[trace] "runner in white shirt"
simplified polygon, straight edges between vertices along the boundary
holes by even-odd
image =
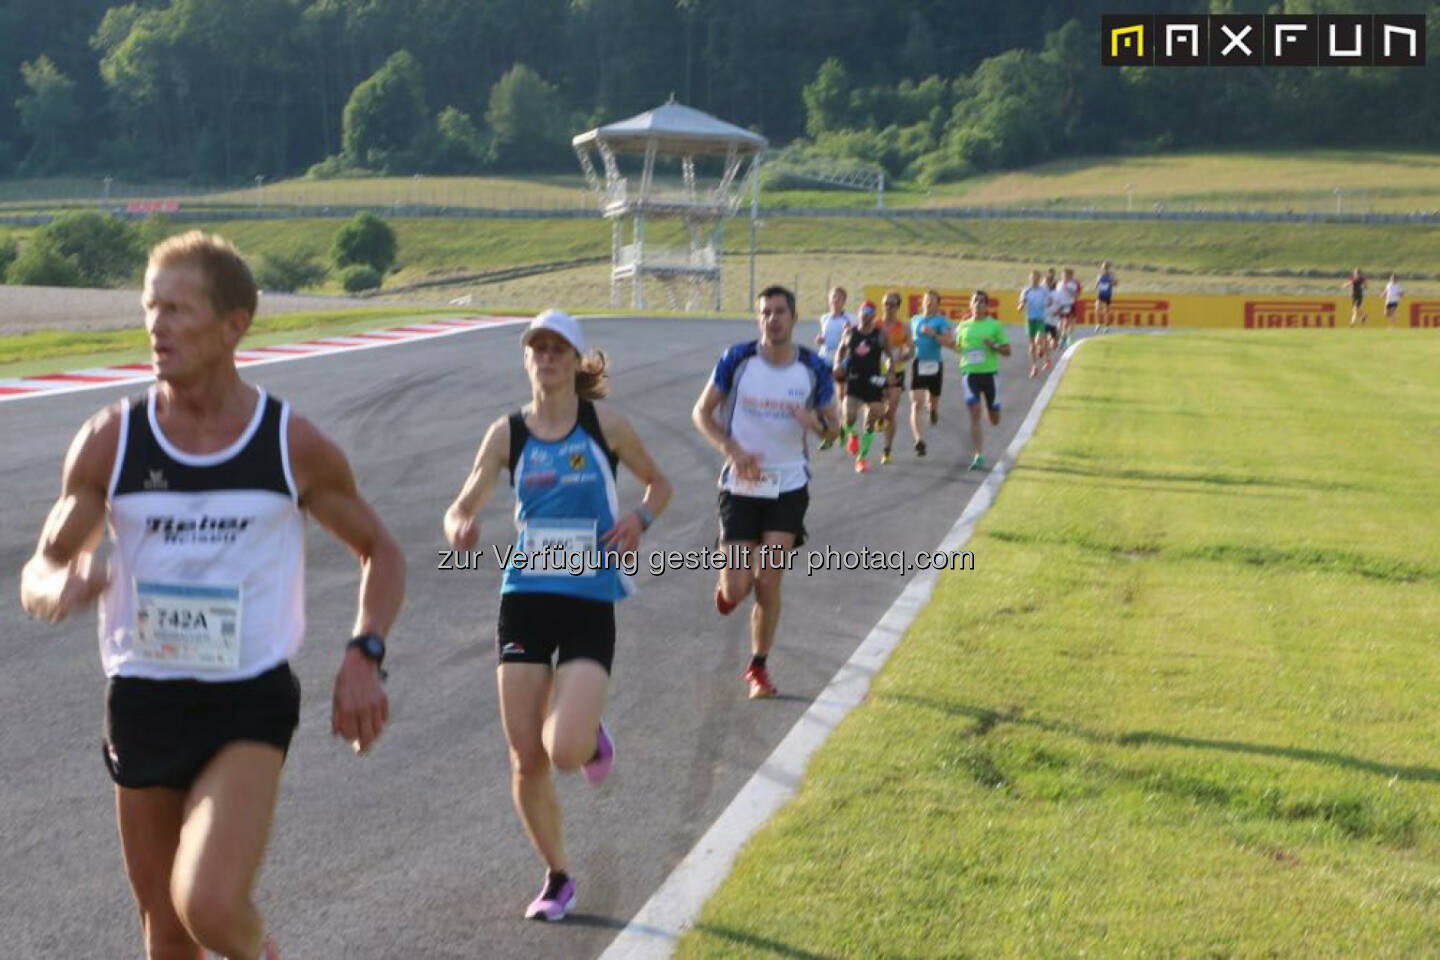
[[[855,318],[844,309],[849,295],[843,286],[835,286],[830,292],[830,310],[819,318],[819,332],[814,341],[818,349],[818,353],[828,366],[833,366],[844,330],[855,323]],[[834,374],[838,397],[842,403],[845,395],[845,373],[841,371]],[[828,449],[834,441],[826,441],[821,444],[821,449]]]
[[[1068,346],[1073,326],[1076,306],[1081,290],[1081,284],[1075,279],[1073,269],[1066,267],[1062,273],[1062,278],[1055,290],[1055,299],[1059,324],[1059,345],[1063,347]]]
[[[1049,294],[1046,307],[1046,342],[1047,358],[1044,365],[1046,370],[1050,369],[1052,365],[1050,358],[1059,348],[1059,332],[1061,303],[1058,296],[1058,289],[1059,283],[1054,268],[1050,268],[1045,279],[1045,286]]]
[[[776,696],[776,689],[768,674],[767,656],[773,646],[781,605],[781,577],[788,554],[805,540],[804,518],[808,502],[807,436],[812,432],[827,440],[838,436],[839,417],[830,367],[813,352],[793,342],[795,317],[793,292],[774,285],[763,290],[757,300],[760,338],[727,348],[692,411],[692,421],[704,438],[727,458],[719,479],[719,545],[740,562],[721,570],[714,596],[715,607],[723,615],[732,612],[754,588],[755,603],[750,620],[752,658],[744,673],[751,700]]]
[[[1385,289],[1385,313],[1389,325],[1393,327],[1395,322],[1395,315],[1404,292],[1403,288],[1398,282],[1397,274],[1392,273]]]

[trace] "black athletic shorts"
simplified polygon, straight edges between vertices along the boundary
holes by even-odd
[[[795,546],[800,547],[806,540],[804,519],[808,506],[808,486],[782,493],[775,499],[737,495],[725,490],[720,490],[718,500],[720,533],[719,538],[721,545],[745,541],[761,542],[766,532],[790,532],[796,535]]]
[[[1363,305],[1364,295],[1363,293],[1352,293],[1352,301],[1353,305],[1358,307]]]
[[[1099,303],[1103,303],[1107,305],[1107,306],[1111,304],[1111,295],[1097,295],[1097,300]]]
[[[977,405],[983,398],[988,409],[997,412],[1000,408],[997,393],[997,375],[993,373],[969,373],[961,375],[966,393],[966,405]]]
[[[932,396],[939,397],[942,389],[944,364],[941,360],[935,374],[922,376],[918,372],[919,360],[912,361],[910,386],[910,390],[922,390],[929,391]]]
[[[859,377],[852,377],[847,379],[846,396],[862,403],[881,403],[884,399],[884,383],[878,384],[873,383],[869,378]]]
[[[115,677],[107,684],[103,755],[113,781],[123,788],[163,787],[187,791],[218,752],[232,742],[245,741],[272,745],[286,753],[299,720],[300,684],[286,662],[253,678],[237,681],[209,682],[191,679],[167,680]]]
[[[1047,323],[1045,326],[1045,331],[1047,335],[1053,339],[1059,339],[1059,330],[1057,325]]]
[[[612,669],[616,633],[613,602],[594,600],[563,594],[520,592],[502,593],[497,629],[497,650],[499,663],[533,663],[560,666],[572,660],[585,659],[597,662],[609,673]]]

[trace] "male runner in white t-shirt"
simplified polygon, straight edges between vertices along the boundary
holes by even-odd
[[[805,540],[804,519],[808,503],[807,435],[813,432],[825,440],[838,436],[839,417],[830,365],[792,339],[796,318],[793,292],[773,285],[760,292],[757,302],[760,339],[733,345],[723,353],[692,412],[692,422],[707,441],[727,457],[719,478],[719,546],[738,561],[721,570],[713,599],[720,614],[729,614],[753,588],[756,600],[751,614],[751,660],[744,673],[751,699],[774,697],[777,690],[769,678],[767,656],[772,649],[781,606],[781,577],[790,552]]]

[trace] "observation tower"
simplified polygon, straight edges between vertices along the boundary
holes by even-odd
[[[721,267],[724,220],[736,212],[747,189],[753,188],[766,138],[675,101],[671,101],[650,111],[576,135],[571,141],[587,180],[612,231],[611,304],[619,307],[622,286],[629,282],[633,308],[646,308],[645,279],[658,280],[668,293],[672,308],[694,310],[707,283],[712,287],[713,309],[721,309]],[[624,243],[624,220],[631,220],[630,243]],[[647,240],[647,223],[658,236],[658,242]],[[598,153],[604,179],[591,158]]]

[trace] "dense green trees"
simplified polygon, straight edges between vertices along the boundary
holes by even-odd
[[[1098,0],[937,3],[933,0],[482,0],[10,0],[0,5],[0,174],[52,172],[233,182],[293,174],[329,157],[325,172],[358,166],[401,172],[572,168],[564,141],[584,126],[652,107],[670,96],[764,132],[776,144],[807,137],[805,151],[884,164],[892,173],[937,178],[1075,152],[1216,145],[1427,145],[1440,127],[1440,70],[1252,69],[1115,70],[1098,67],[1098,16],[1115,5]],[[1225,0],[1224,7],[1243,12],[1384,12],[1383,0]],[[1153,0],[1146,8],[1157,13],[1207,10],[1220,0]],[[1428,3],[1431,37],[1440,36],[1440,4]]]

